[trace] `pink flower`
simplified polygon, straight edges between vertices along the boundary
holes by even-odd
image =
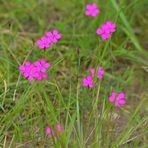
[[[112,21],[107,21],[104,25],[103,23],[101,27],[97,29],[96,33],[101,36],[102,40],[106,40],[110,38],[111,38],[111,33],[115,32],[116,30],[116,24],[111,22]]]
[[[54,37],[52,33],[53,32],[46,32],[46,36],[49,38],[50,42],[55,43],[57,42],[57,39],[55,38]]]
[[[61,35],[57,29],[54,29],[52,34],[52,32],[46,32],[46,35],[42,37],[41,38],[41,39],[36,41],[36,43],[39,47],[39,48],[43,49],[46,48],[50,48],[50,44],[53,43],[59,42],[57,41],[62,37],[62,33]]]
[[[94,85],[93,78],[95,75],[95,69],[93,68],[90,69],[91,75],[87,76],[87,77],[82,79],[82,85],[86,87],[93,88]],[[97,72],[97,78],[102,79],[103,76],[105,72],[100,65],[99,67],[98,65]]]
[[[52,43],[54,43],[58,42],[58,40],[62,37],[62,33],[61,35],[57,29],[54,29],[52,34],[52,32],[46,32],[46,35]]]
[[[111,37],[110,33],[106,33],[102,34],[102,40],[106,40],[110,38],[111,38]]]
[[[93,68],[91,68],[90,71],[92,75],[92,77],[94,77],[95,71],[95,69]]]
[[[116,24],[111,22],[112,21],[108,21],[106,22],[107,30],[106,31],[110,33],[111,32],[115,32],[116,30]]]
[[[100,11],[97,7],[97,3],[92,3],[94,4],[87,4],[86,7],[85,15],[88,16],[93,16],[93,17],[97,16],[100,12]]]
[[[57,128],[58,132],[64,132],[64,131],[61,126],[61,124],[57,124]]]
[[[83,78],[83,86],[87,87],[92,88],[94,84],[92,77],[93,76],[88,76],[85,78]]]
[[[62,37],[62,33],[61,35],[57,29],[54,29],[53,31],[53,35],[57,40],[61,38]]]
[[[112,94],[109,98],[109,101],[112,102],[114,101],[117,94],[116,92],[112,92]]]
[[[60,138],[60,134],[64,132],[63,127],[62,129],[61,124],[57,124],[56,127],[56,132],[57,130],[56,135],[56,136],[55,137],[55,133],[54,130],[53,130],[49,127],[47,127],[45,131],[47,136],[50,138],[52,135],[56,141],[56,137],[57,136],[58,140]]]
[[[49,138],[53,135],[54,135],[54,131],[49,127],[48,126],[45,130],[46,134]]]
[[[99,67],[98,65],[97,72],[97,78],[102,79],[103,76],[105,72],[100,65]],[[90,68],[91,75],[92,73],[92,77],[94,77],[95,71],[95,69],[93,67],[91,70]]]
[[[21,73],[24,77],[29,79],[31,81],[35,80],[33,79],[41,80],[47,78],[48,78],[48,74],[45,73],[47,68],[49,68],[51,65],[48,63],[47,63],[45,59],[40,59],[42,60],[36,61],[32,64],[28,61],[25,62],[25,65],[20,65],[19,68]]]
[[[38,40],[37,39],[36,44],[38,44],[39,48],[43,49],[46,48],[50,48],[50,43],[51,43],[50,39],[45,36],[44,36],[40,39],[42,40]]]
[[[97,34],[102,35],[104,32],[105,31],[101,28],[98,28],[96,32]]]
[[[122,92],[118,94],[116,92],[112,92],[111,96],[109,98],[109,102],[115,102],[115,104],[114,104],[116,107],[120,105],[123,105],[127,102],[123,99],[125,98],[125,94]]]
[[[34,63],[34,67],[35,65],[37,67],[39,71],[44,72],[46,72],[46,68],[49,68],[51,66],[48,62],[47,64],[46,61],[44,58],[39,61],[35,61]]]
[[[100,66],[98,68],[98,76],[96,76],[100,79],[102,79],[103,74],[104,76],[105,71],[101,69],[103,68]]]
[[[21,74],[23,74],[25,78],[27,78],[31,81],[35,80],[34,79],[34,77],[36,77],[38,73],[38,70],[28,61],[26,61],[25,64],[25,66],[21,65],[20,67],[19,65],[19,68],[21,72]]]

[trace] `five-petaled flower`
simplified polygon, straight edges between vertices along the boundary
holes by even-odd
[[[111,96],[109,97],[109,101],[112,102],[114,102],[114,106],[116,106],[116,107],[120,105],[123,105],[127,102],[123,99],[125,98],[125,94],[122,92],[118,94],[116,92],[112,92]]]
[[[50,44],[51,42],[49,38],[45,36],[44,35],[41,39],[36,41],[36,44],[38,44],[39,48],[43,49],[46,48],[50,48]]]
[[[97,16],[100,12],[100,11],[97,7],[97,3],[92,3],[94,4],[87,4],[86,7],[85,15],[88,16],[93,16],[93,17]]]
[[[43,49],[48,48],[50,48],[51,43],[55,43],[59,41],[58,40],[62,37],[62,34],[59,33],[58,29],[54,29],[52,34],[52,32],[46,32],[46,35],[41,37],[41,39],[36,41],[36,43],[39,47],[39,48]]]
[[[83,78],[83,86],[91,88],[93,88],[94,84],[92,76],[88,76],[85,78]]]
[[[96,33],[101,36],[102,40],[106,40],[110,38],[111,38],[111,33],[115,32],[116,30],[116,24],[110,21],[107,21],[104,25],[103,23],[101,27],[97,29]]]
[[[52,32],[46,32],[46,35],[52,43],[54,43],[58,42],[58,40],[62,37],[62,33],[61,35],[57,29],[54,29],[52,34]]]

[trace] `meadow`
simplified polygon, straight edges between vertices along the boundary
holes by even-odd
[[[52,147],[59,148],[120,148],[147,148],[148,146],[148,85],[147,81],[148,69],[148,48],[147,33],[148,15],[147,10],[148,0],[24,0],[0,0],[0,148],[48,148]],[[49,75],[43,75],[44,79],[37,77],[34,80],[25,75],[21,70],[26,61],[38,64],[38,60],[43,59],[44,57],[48,63],[47,70],[41,69]],[[49,31],[52,31],[57,28],[61,36],[58,42],[52,43],[49,48],[40,48],[36,42]],[[116,24],[116,29],[109,38],[104,40],[95,31],[109,20]],[[87,4],[91,4],[97,2],[97,6],[101,13],[94,17],[85,14]],[[115,100],[111,101],[113,97],[113,92],[117,92],[116,96],[124,93],[125,102],[114,104]],[[97,78],[97,69],[99,65],[104,72]],[[92,73],[90,72],[93,67],[95,71],[94,75],[90,77],[90,81],[86,78]]]

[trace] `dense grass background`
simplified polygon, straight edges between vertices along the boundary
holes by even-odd
[[[36,147],[104,147],[102,148],[115,147],[148,147],[148,109],[147,92],[148,84],[146,79],[148,70],[148,55],[146,48],[148,44],[146,36],[147,32],[148,17],[146,5],[148,5],[148,0],[96,0],[99,4],[101,12],[99,16],[95,18],[84,16],[85,9],[85,5],[95,1],[73,0],[0,0],[0,147],[6,148],[23,147],[29,148]],[[44,57],[52,64],[52,68],[48,72],[50,76],[47,80],[40,82],[35,81],[31,83],[27,80],[20,76],[18,66],[26,60],[34,61]],[[97,65],[102,65],[106,72],[105,76],[100,83],[100,96],[96,100],[97,86],[92,90],[82,87],[81,78],[87,75],[90,68],[99,66]],[[40,38],[45,32],[57,28],[63,35],[62,39],[45,52],[39,49],[35,44],[35,40]],[[117,23],[117,32],[113,34],[112,38],[106,41],[102,41],[96,34],[96,30],[101,24],[106,22],[107,19]],[[119,109],[114,108],[108,101],[108,97],[112,91],[125,91],[127,103],[123,108]],[[65,130],[59,141],[55,141],[51,138],[47,138],[45,134],[45,128],[49,125],[53,127],[60,122]]]

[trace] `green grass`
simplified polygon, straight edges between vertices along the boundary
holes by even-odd
[[[148,85],[146,81],[148,62],[148,54],[146,50],[147,42],[147,13],[146,5],[148,4],[147,0],[121,0],[117,2],[116,0],[96,0],[99,4],[101,12],[98,17],[94,18],[84,16],[86,1],[78,0],[31,0],[27,1],[19,0],[0,0],[0,96],[0,147],[6,148],[23,147],[91,147],[96,148],[101,147],[105,148],[128,147],[138,147],[144,148],[148,147],[147,140],[148,142],[148,110],[147,91]],[[20,75],[18,66],[26,60],[34,61],[44,57],[52,64],[52,68],[48,72],[50,76],[47,80],[40,82],[35,81],[31,83]],[[35,40],[40,38],[45,32],[57,28],[63,35],[62,39],[45,52],[39,49],[35,44]],[[81,79],[89,73],[89,69],[98,65],[102,65],[106,72],[102,81],[97,84],[92,90],[82,87]],[[106,41],[102,41],[96,34],[96,30],[101,24],[106,22],[106,20],[111,20],[117,23],[117,32],[113,34],[112,38]],[[115,109],[108,101],[108,97],[112,91],[125,91],[127,103],[122,109]],[[45,129],[49,124],[53,129],[57,123],[61,123],[65,131],[57,142],[52,138],[47,138],[45,134]],[[98,91],[100,97],[96,97]],[[79,48],[80,53],[76,52]]]

